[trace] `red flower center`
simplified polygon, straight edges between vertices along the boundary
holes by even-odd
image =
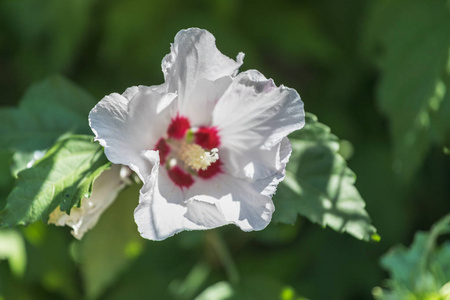
[[[221,172],[221,163],[218,158],[217,149],[220,145],[220,139],[217,128],[204,126],[197,128],[192,128],[189,119],[183,116],[178,115],[173,118],[168,128],[167,133],[168,138],[160,138],[155,146],[154,150],[159,150],[160,164],[166,167],[169,177],[173,183],[181,188],[189,188],[195,181],[196,177],[205,180],[212,178]]]
[[[177,115],[175,118],[172,118],[172,121],[168,128],[168,129],[167,133],[170,138],[178,139],[182,139],[185,135],[188,130],[191,126],[189,120],[185,117]]]
[[[178,186],[182,188],[183,187],[190,187],[194,182],[193,178],[190,174],[185,172],[184,170],[177,166],[174,166],[168,170],[168,174],[170,179]]]
[[[218,148],[220,145],[220,141],[217,128],[213,127],[200,127],[195,133],[195,143],[203,147],[204,148],[209,149]]]
[[[159,150],[160,162],[163,166],[166,163],[167,157],[170,151],[170,148],[166,142],[167,141],[162,138],[160,138],[156,145],[155,150]]]

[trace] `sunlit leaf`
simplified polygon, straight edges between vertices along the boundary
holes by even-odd
[[[276,210],[274,217],[275,221],[291,224],[295,222],[299,214],[322,226],[328,226],[339,232],[347,232],[357,238],[365,240],[377,239],[376,230],[371,224],[370,218],[364,208],[365,203],[355,186],[355,174],[348,168],[344,159],[338,154],[339,146],[338,138],[330,132],[329,128],[323,124],[319,123],[314,115],[308,113],[305,127],[297,133],[291,139],[293,151],[286,173],[286,178],[280,186],[274,199]]]
[[[59,205],[63,211],[69,213],[72,206],[77,205],[82,198],[90,195],[93,182],[110,164],[103,154],[103,149],[98,143],[94,143],[92,137],[72,135],[60,140],[46,153],[44,157],[36,162],[32,168],[26,169],[19,173],[17,184],[8,197],[6,206],[1,216],[3,226],[25,225],[40,220],[47,222],[49,214]]]
[[[390,123],[392,140],[394,145],[394,168],[404,179],[410,179],[420,165],[429,148],[433,144],[442,142],[450,132],[450,71],[450,9],[446,0],[427,1],[414,0],[412,1],[379,1],[386,11],[390,11],[389,15],[379,13],[378,21],[383,27],[379,34],[386,52],[381,61],[381,77],[378,88],[377,98],[383,112],[388,116]]]

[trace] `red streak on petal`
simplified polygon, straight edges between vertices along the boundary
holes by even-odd
[[[184,170],[177,166],[176,166],[167,171],[168,172],[169,178],[178,186],[182,188],[185,187],[190,187],[194,182],[193,177],[189,174],[184,171]]]
[[[156,145],[154,150],[158,150],[159,152],[160,160],[160,164],[164,165],[166,163],[167,157],[170,151],[170,147],[169,146],[163,138],[160,138]]]
[[[219,159],[218,161],[217,161],[209,166],[206,170],[201,170],[201,169],[197,172],[198,176],[204,179],[209,179],[222,172],[221,167],[221,163]]]
[[[218,134],[218,131],[216,127],[200,127],[195,134],[195,143],[206,149],[209,149],[218,148],[220,144],[220,138]]]
[[[170,138],[180,139],[184,138],[185,135],[187,131],[191,126],[189,120],[185,117],[177,115],[175,118],[172,118],[171,123],[169,127],[167,132]]]

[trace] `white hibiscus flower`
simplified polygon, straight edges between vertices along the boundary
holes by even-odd
[[[114,93],[102,99],[90,112],[89,121],[96,138],[105,149],[105,154],[111,162],[128,166],[137,173],[144,184],[140,192],[139,204],[135,211],[135,220],[142,237],[153,240],[162,240],[184,230],[208,229],[234,223],[244,231],[261,230],[267,226],[274,211],[272,197],[278,184],[284,177],[286,164],[291,153],[290,143],[286,136],[304,125],[303,103],[295,90],[283,86],[277,87],[271,79],[267,79],[255,69],[237,74],[244,56],[241,52],[235,61],[223,55],[215,46],[215,38],[208,31],[193,28],[178,32],[170,53],[161,61],[165,80],[162,85],[147,87],[143,86],[128,88],[123,95]]]

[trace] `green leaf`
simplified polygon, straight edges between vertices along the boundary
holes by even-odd
[[[346,232],[359,239],[368,240],[375,240],[379,238],[376,234],[376,230],[371,224],[371,220],[364,208],[365,203],[354,185],[355,181],[355,175],[347,166],[345,160],[338,154],[339,146],[338,138],[332,134],[327,126],[318,122],[316,116],[307,113],[305,127],[291,137],[291,141],[293,150],[290,162],[287,167],[286,178],[279,187],[275,199],[276,211],[274,215],[274,221],[291,224],[295,222],[299,214],[322,226],[328,226],[339,232]]]
[[[15,151],[11,168],[11,173],[16,176],[18,172],[33,164],[37,157],[42,156],[53,143],[64,134],[68,132],[83,134],[91,134],[87,120],[88,113],[95,104],[95,99],[69,81],[59,76],[52,76],[30,87],[22,98],[18,108],[8,107],[0,108],[0,150]]]
[[[94,143],[91,136],[83,136],[73,135],[60,140],[46,153],[44,157],[36,162],[32,168],[26,169],[19,173],[16,186],[7,198],[7,204],[1,216],[3,226],[25,225],[40,220],[47,222],[50,213],[58,206],[69,214],[71,207],[78,204],[83,197],[89,197],[93,182],[103,170],[107,169],[110,165],[103,153],[103,149],[98,143]]]
[[[6,153],[10,151],[14,153],[12,157],[12,164],[8,163],[11,172],[16,178],[20,171],[33,166],[57,140],[69,132],[84,134],[91,134],[87,119],[88,113],[95,103],[94,98],[68,81],[58,76],[53,76],[36,84],[29,88],[23,97],[18,108],[8,107],[0,108],[0,150]],[[48,156],[34,171],[27,171],[25,177],[18,181],[18,185],[8,198],[8,211],[4,213],[5,220],[3,225],[27,224],[38,219],[46,219],[42,214],[53,208],[59,202],[63,203],[63,208],[67,211],[81,199],[80,195],[86,193],[87,182],[91,179],[86,178],[86,183],[79,182],[78,194],[74,194],[72,190],[68,189],[67,182],[63,182],[66,186],[60,186],[56,183],[46,182],[46,176],[50,174],[51,168],[54,163]],[[52,187],[56,187],[54,192],[61,192],[67,189],[68,198],[58,201],[51,197],[45,197]],[[62,158],[63,154],[53,154],[57,159]],[[19,210],[15,212],[15,206],[20,206]],[[62,171],[64,166],[59,165]],[[0,209],[4,206],[1,202]],[[42,184],[44,190],[40,190]],[[98,174],[93,174],[94,178]],[[18,200],[13,200],[15,196]]]
[[[4,206],[6,203],[6,198],[12,188],[13,180],[14,180],[10,173],[6,172],[7,171],[3,171],[1,172],[0,173],[0,211],[3,210]],[[0,150],[0,170],[8,170],[10,166],[10,163],[12,155],[9,151]]]
[[[138,232],[134,221],[133,214],[139,195],[139,187],[135,184],[121,192],[113,204],[104,213],[95,227],[86,234],[83,240],[75,242],[75,252],[77,260],[81,263],[81,272],[83,276],[83,280],[86,293],[89,299],[94,299],[99,297],[107,288],[113,284],[116,278],[136,257],[140,255],[143,249],[145,240],[141,238]]]
[[[450,233],[450,213],[433,226],[430,232],[420,232],[416,233],[413,243],[409,249],[403,246],[397,246],[384,255],[381,260],[382,267],[390,273],[390,279],[388,283],[389,290],[384,290],[380,288],[375,288],[374,293],[377,299],[404,299],[399,296],[411,295],[415,299],[442,299],[437,296],[444,296],[445,289],[441,289],[450,281],[450,242],[448,241],[440,246],[437,246],[437,240],[439,236]],[[430,298],[434,296],[437,298]]]
[[[7,107],[0,109],[0,149],[6,149],[14,151],[29,152],[47,149],[64,133],[69,132],[83,134],[91,134],[87,119],[89,111],[95,104],[95,99],[62,77],[54,76],[40,82],[32,86],[26,93],[22,99],[18,108]]]
[[[415,0],[403,1],[379,2],[381,6],[392,12],[388,16],[380,13],[379,18],[384,27],[379,33],[385,50],[385,54],[381,62],[381,78],[378,88],[377,97],[381,108],[388,117],[391,125],[391,134],[394,146],[394,169],[406,180],[410,179],[420,165],[431,145],[442,142],[450,132],[450,83],[449,79],[450,71],[450,12],[448,1],[442,0],[430,1]]]

